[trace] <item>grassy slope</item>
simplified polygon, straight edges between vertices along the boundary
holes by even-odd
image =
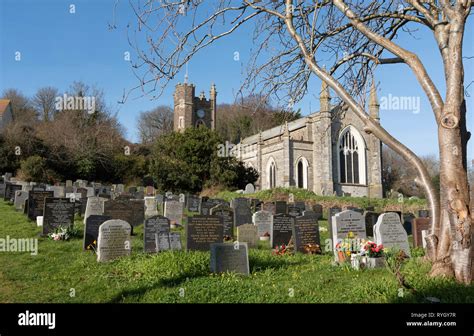
[[[250,250],[251,276],[245,277],[233,274],[215,275],[209,273],[209,252],[166,252],[155,255],[143,254],[143,230],[139,226],[133,239],[132,256],[106,264],[97,263],[94,253],[82,251],[82,239],[77,238],[67,242],[57,242],[40,238],[38,256],[32,256],[28,253],[14,253],[0,252],[0,302],[82,302],[168,302],[172,303],[201,302],[245,302],[264,303],[283,302],[336,303],[399,302],[422,302],[427,295],[440,298],[442,302],[465,302],[474,303],[474,286],[467,287],[456,284],[453,280],[433,279],[427,277],[430,265],[416,258],[410,260],[404,271],[408,280],[417,290],[417,294],[405,292],[404,297],[398,297],[398,287],[395,279],[386,269],[355,271],[345,267],[331,266],[331,255],[315,256],[304,255],[286,256],[272,256],[268,249],[261,248]],[[40,229],[9,205],[0,201],[0,237],[27,238],[38,236]],[[76,220],[77,227],[83,230],[82,220]],[[75,297],[70,297],[70,289],[75,288]],[[322,241],[327,237],[327,232],[322,232]],[[180,288],[184,288],[184,296],[180,296]],[[322,221],[321,226],[326,226],[328,222]],[[290,297],[291,288],[295,295]]]

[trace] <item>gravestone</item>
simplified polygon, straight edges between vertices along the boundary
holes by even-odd
[[[129,256],[131,253],[131,225],[125,221],[112,219],[107,221],[100,225],[99,229],[97,249],[97,262],[107,262],[125,256]]]
[[[361,214],[363,214],[364,210],[360,208],[352,206],[346,206],[345,205],[344,210],[349,210],[357,212]]]
[[[175,224],[182,225],[183,215],[183,207],[184,209],[183,203],[178,201],[179,200],[166,200],[164,207],[164,216],[168,218],[170,220],[170,224]]]
[[[97,251],[97,243],[99,231],[99,227],[105,222],[111,219],[110,216],[98,215],[90,215],[86,221],[84,232],[83,249],[86,250],[92,250]]]
[[[47,197],[44,201],[43,228],[42,235],[47,235],[53,232],[59,228],[68,228],[73,226],[74,222],[74,203],[67,198],[51,198]]]
[[[422,235],[422,231],[431,229],[431,218],[420,217],[412,220],[412,221],[413,243],[414,247],[422,247],[424,242]]]
[[[255,192],[255,186],[254,188],[253,184],[250,183],[245,186],[244,194],[251,194]]]
[[[222,217],[209,215],[208,216],[202,215],[196,215],[188,218],[188,223],[186,227],[187,250],[194,250],[209,251],[211,243],[221,243],[223,240],[223,234],[224,230]]]
[[[339,207],[332,207],[328,209],[328,230],[330,239],[334,238],[333,237],[332,226],[332,217],[343,210]]]
[[[248,254],[248,247],[246,243],[231,244],[221,243],[213,243],[210,247],[211,252],[210,267],[212,273],[218,273],[233,272],[246,275],[250,274]]]
[[[0,197],[3,198],[4,198],[5,194],[6,185],[5,182],[0,182]]]
[[[158,205],[158,203],[155,197],[150,197],[148,196],[144,198],[145,212],[145,218],[153,217],[154,216],[159,215],[157,207]]]
[[[72,193],[74,192],[73,181],[71,180],[67,180],[66,182],[65,191],[66,195],[68,193]]]
[[[273,216],[275,213],[275,204],[272,202],[266,202],[268,203],[263,203],[262,208],[262,210],[267,211],[271,213]]]
[[[294,218],[293,234],[295,247],[295,251],[303,253],[309,253],[309,248],[316,245],[320,246],[320,241],[319,226],[317,221],[317,217],[314,212],[308,214],[305,210],[305,215],[298,217]]]
[[[366,239],[367,237],[364,217],[358,212],[351,210],[345,210],[340,212],[333,216],[332,221],[332,235],[333,251],[336,252],[335,247],[338,242],[346,238],[359,239]],[[350,233],[351,237],[348,237]]]
[[[168,250],[169,248],[169,239],[168,235],[170,231],[170,223],[169,219],[163,216],[158,215],[145,219],[144,230],[144,251],[148,253],[154,253],[165,248],[158,249],[156,243],[156,235],[165,234],[167,235],[168,243]]]
[[[288,208],[288,215],[292,216],[293,217],[297,217],[302,215],[302,211],[305,211],[303,210],[302,210],[298,207],[294,205],[289,205]]]
[[[90,215],[103,215],[104,213],[104,204],[106,201],[106,199],[97,197],[96,196],[92,196],[87,198],[85,214],[84,215],[84,224],[86,223],[87,219]]]
[[[252,213],[247,199],[245,198],[236,198],[233,200],[234,218],[234,222],[236,227],[237,227],[244,224],[252,223]]]
[[[180,250],[182,249],[181,242],[181,238],[180,233],[174,232],[170,232],[166,233],[156,233],[155,236],[155,242],[156,250],[152,252],[159,252],[171,250]]]
[[[49,188],[54,192],[54,197],[57,198],[62,198],[66,197],[65,188],[64,186],[53,186]]]
[[[153,186],[146,186],[145,191],[145,195],[148,196],[154,196],[155,194],[155,190]]]
[[[291,239],[293,230],[294,222],[294,217],[284,214],[277,214],[273,217],[273,221],[271,237],[271,246],[272,248],[283,245],[288,245]]]
[[[419,210],[418,213],[418,217],[422,218],[426,218],[430,217],[430,211],[428,210]]]
[[[187,200],[187,210],[190,212],[199,212],[201,200],[199,196],[193,195],[188,195]]]
[[[120,220],[127,222],[131,227],[131,234],[133,234],[133,225],[132,224],[135,220],[134,210],[131,201],[123,200],[109,200],[104,203],[104,215],[109,216],[113,219]]]
[[[77,188],[76,193],[79,193],[80,194],[80,198],[83,199],[87,197],[88,191],[86,188],[79,187],[81,188]]]
[[[23,210],[23,208],[25,204],[25,202],[28,198],[28,192],[19,190],[20,191],[16,191],[15,194],[14,206],[16,210]]]
[[[256,248],[257,246],[257,238],[258,240],[257,234],[258,234],[256,225],[250,224],[245,224],[238,227],[237,228],[237,240],[239,243],[242,242],[246,242],[249,248]]]
[[[210,201],[211,200],[207,200],[205,201],[201,201],[199,209],[199,213],[202,215],[210,215],[210,211],[215,205],[215,203]]]
[[[368,237],[372,237],[374,236],[373,232],[373,228],[375,225],[380,214],[378,213],[373,212],[369,211],[365,211],[364,214],[365,219],[366,233]]]
[[[218,216],[222,218],[223,219],[224,233],[224,238],[233,238],[234,236],[234,214],[233,210],[229,206],[223,205],[219,204],[221,205],[214,206],[210,211],[210,215]]]
[[[272,232],[273,220],[273,216],[271,212],[263,210],[254,213],[252,219],[253,224],[257,227],[257,232],[259,237],[263,237],[267,232],[271,237]]]
[[[261,210],[261,205],[264,203],[258,199],[250,199],[250,206],[252,213],[257,211]]]
[[[9,202],[14,201],[16,191],[21,191],[22,189],[22,185],[10,183],[7,182],[5,188],[5,190],[4,201],[8,201]]]
[[[287,214],[288,206],[286,201],[275,201],[275,214]]]
[[[117,184],[115,190],[115,192],[119,193],[119,194],[124,192],[125,188],[126,187],[122,184]]]
[[[317,215],[317,219],[319,220],[323,218],[323,206],[319,204],[314,204],[312,208],[313,210]]]
[[[382,244],[386,248],[393,248],[403,250],[409,257],[411,256],[410,251],[407,234],[401,223],[400,218],[398,214],[394,212],[387,212],[389,213],[384,213],[379,216],[377,223],[374,227],[375,241],[377,245]]]
[[[408,235],[412,235],[412,220],[416,218],[414,214],[410,213],[404,213],[403,216],[403,226]]]
[[[304,201],[297,201],[293,203],[293,206],[299,209],[301,213],[306,210],[306,205]]]
[[[94,188],[90,187],[86,187],[87,193],[87,195],[85,196],[90,197],[95,197],[95,192]]]
[[[389,211],[392,212],[396,213],[399,217],[400,221],[402,221],[402,212],[400,211]]]
[[[43,216],[44,205],[44,201],[46,197],[53,197],[54,195],[53,191],[35,190],[29,192],[28,199],[28,218],[31,220],[36,221],[36,217],[39,216]]]

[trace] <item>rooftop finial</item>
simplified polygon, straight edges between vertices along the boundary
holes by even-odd
[[[187,84],[188,82],[188,64],[186,61],[186,70],[185,74],[184,83]]]

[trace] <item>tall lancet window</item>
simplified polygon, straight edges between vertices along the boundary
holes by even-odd
[[[276,186],[276,166],[274,161],[272,157],[268,162],[267,165],[267,178],[268,182],[267,184],[269,189],[277,187]]]
[[[340,183],[353,184],[366,184],[366,165],[365,144],[363,139],[359,132],[353,127],[349,125],[341,134],[338,141],[339,161],[339,179]]]

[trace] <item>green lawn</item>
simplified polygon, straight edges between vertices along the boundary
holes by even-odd
[[[424,302],[426,297],[435,297],[446,303],[474,303],[474,286],[465,287],[450,280],[427,278],[430,265],[419,258],[412,258],[405,267],[404,273],[409,284],[416,289],[416,293],[399,291],[395,277],[386,269],[356,271],[345,267],[333,266],[331,255],[312,255],[272,256],[270,250],[263,248],[249,250],[251,275],[247,277],[234,274],[213,275],[209,271],[209,252],[168,252],[152,255],[143,254],[143,227],[136,228],[133,240],[131,257],[105,264],[96,262],[96,256],[91,252],[82,252],[82,238],[77,238],[66,242],[49,240],[38,236],[41,230],[33,222],[29,222],[23,214],[16,212],[12,206],[0,201],[0,238],[24,238],[39,237],[39,254],[35,256],[25,253],[0,252],[0,302],[30,303],[35,302],[86,303],[111,302],[208,303],[226,302],[271,303],[295,302],[318,303],[361,303]],[[83,231],[82,222],[80,218],[76,222],[78,228]],[[322,232],[322,242],[327,236],[327,232]],[[327,222],[321,221],[320,225],[326,228]]]

